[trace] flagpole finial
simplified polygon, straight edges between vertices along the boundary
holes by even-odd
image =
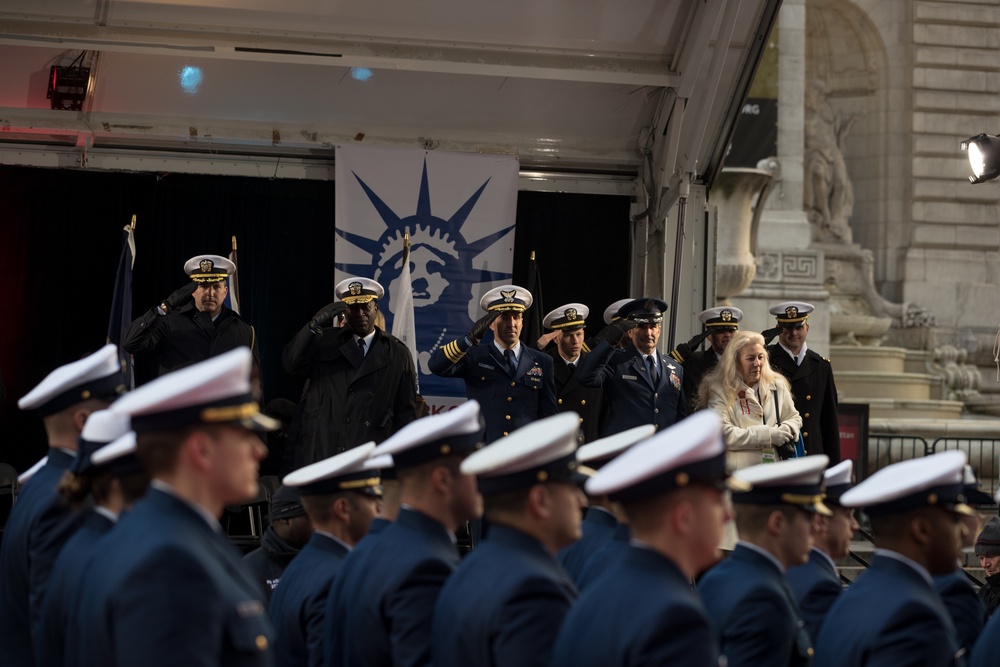
[[[137,218],[136,214],[133,214],[131,218],[130,227],[130,229],[134,230],[136,225]]]
[[[235,234],[234,236],[233,234],[231,244],[232,242],[232,250],[237,250],[237,242]]]
[[[531,252],[530,259],[530,261],[535,261],[536,259],[536,253],[533,249]]]
[[[404,234],[404,249],[408,249],[410,245],[410,237],[408,232],[407,232],[405,233]]]

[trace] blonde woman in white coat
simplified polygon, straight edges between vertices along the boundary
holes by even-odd
[[[771,369],[763,337],[758,332],[740,331],[734,335],[717,366],[703,380],[699,387],[699,404],[718,413],[723,420],[723,437],[727,447],[727,465],[733,470],[779,459],[773,448],[796,441],[802,426],[802,420],[795,407],[787,378]]]

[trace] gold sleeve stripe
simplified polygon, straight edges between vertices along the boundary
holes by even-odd
[[[458,362],[463,358],[465,353],[460,350],[457,340],[448,343],[442,348],[445,355],[453,364]]]

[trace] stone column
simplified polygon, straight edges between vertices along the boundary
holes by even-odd
[[[774,172],[777,180],[761,218],[757,242],[757,271],[753,282],[747,290],[731,300],[746,313],[742,328],[760,331],[774,326],[774,319],[768,313],[769,306],[783,300],[800,300],[812,303],[818,308],[810,318],[809,346],[824,355],[828,354],[829,326],[828,294],[822,285],[824,273],[822,252],[810,248],[812,239],[810,224],[803,209],[804,103],[806,77],[806,0],[784,0],[772,40],[778,47],[778,154],[775,161],[760,166]]]

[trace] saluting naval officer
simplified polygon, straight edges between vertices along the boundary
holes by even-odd
[[[819,513],[829,516],[833,514],[822,502],[822,477],[829,460],[820,455],[743,468],[734,473],[736,478],[752,486],[750,491],[732,493],[739,541],[730,556],[703,576],[697,587],[721,637],[721,647],[730,667],[780,667],[811,664],[814,651],[796,602],[784,576],[787,568],[807,562],[811,543],[812,515]]]
[[[283,350],[283,366],[290,375],[307,378],[308,383],[301,400],[301,410],[298,437],[286,445],[293,449],[293,470],[371,441],[380,443],[416,418],[416,373],[412,356],[401,341],[374,324],[379,311],[378,302],[384,295],[384,288],[376,281],[361,277],[352,277],[339,282],[335,289],[338,300],[324,307],[296,334]],[[346,313],[346,326],[334,326],[340,316]]]
[[[952,571],[960,552],[965,525],[960,518],[974,512],[964,501],[962,480],[966,454],[953,450],[895,463],[877,472],[840,497],[843,507],[864,508],[870,518],[877,548],[869,568],[834,602],[821,628],[816,647],[816,667],[853,666],[934,667],[961,664],[955,628],[944,605],[933,586],[932,576]],[[990,655],[988,664],[995,664],[996,655]]]
[[[581,386],[576,374],[578,365],[588,353],[584,348],[585,321],[590,311],[586,305],[578,303],[569,303],[548,313],[543,320],[543,327],[556,333],[555,344],[546,350],[553,357],[558,412],[572,411],[580,415],[580,444],[598,440],[598,427],[601,410],[602,389]]]
[[[717,365],[734,334],[739,329],[739,323],[743,318],[743,312],[738,308],[727,306],[707,309],[701,312],[698,317],[705,329],[686,343],[679,344],[670,354],[684,368],[684,390],[689,402],[689,409],[693,412],[699,385],[703,377]],[[711,346],[706,350],[696,349],[706,337]]]
[[[746,487],[728,479],[719,416],[703,411],[635,445],[600,469],[585,486],[589,495],[606,495],[620,503],[632,522],[632,540],[604,574],[583,591],[563,623],[554,650],[553,667],[713,667],[719,664],[719,640],[704,606],[691,583],[694,578],[717,561],[725,523],[732,517],[724,492],[728,483]]]
[[[814,515],[813,544],[807,563],[790,567],[786,572],[786,577],[797,602],[808,633],[814,644],[826,614],[843,589],[835,563],[849,554],[851,539],[859,527],[854,515],[854,510],[840,506],[840,497],[852,487],[852,476],[853,464],[851,460],[845,460],[824,472],[824,503],[834,515],[829,517],[818,513]]]
[[[490,526],[486,540],[467,557],[443,587],[434,611],[432,654],[435,667],[465,667],[469,665],[491,665],[497,667],[549,667],[552,647],[563,618],[578,595],[574,583],[555,558],[557,551],[580,538],[581,509],[586,504],[578,476],[590,474],[578,464],[574,454],[577,447],[577,415],[564,413],[535,422],[470,456],[461,464],[464,473],[476,476]]]
[[[129,416],[137,438],[137,457],[153,478],[147,496],[104,537],[87,564],[75,611],[78,623],[67,639],[67,654],[76,656],[80,664],[107,667],[130,665],[271,665],[273,633],[259,586],[243,568],[238,552],[223,534],[218,519],[225,505],[251,501],[258,494],[257,469],[267,450],[255,432],[276,427],[277,423],[261,413],[251,390],[252,353],[248,347],[240,347],[189,367],[164,375],[133,391],[114,404],[113,412]]]
[[[806,453],[810,455],[825,454],[833,465],[841,459],[838,411],[838,397],[830,361],[809,348],[806,341],[809,329],[808,318],[815,308],[812,304],[790,301],[775,305],[769,312],[775,316],[780,330],[777,343],[767,346],[771,367],[786,376],[790,382],[795,406],[803,421],[802,432]]]
[[[643,298],[631,301],[619,309],[620,319],[609,324],[599,336],[600,341],[591,353],[582,361],[577,374],[583,386],[604,388],[602,417],[599,431],[602,438],[643,424],[653,424],[660,430],[686,417],[686,401],[683,389],[683,371],[679,364],[657,350],[656,346],[660,336],[663,317],[668,305],[660,299]],[[627,331],[632,343],[624,349],[614,347]]]
[[[34,665],[33,638],[37,637],[39,620],[51,570],[61,548],[78,527],[78,514],[60,502],[57,488],[65,472],[70,469],[77,454],[78,438],[91,414],[108,406],[125,388],[116,346],[108,344],[88,357],[55,369],[17,403],[22,410],[36,410],[42,417],[49,444],[47,460],[18,495],[4,530],[0,558],[0,651],[6,665]]]
[[[587,496],[588,504],[582,526],[582,538],[559,551],[557,558],[579,587],[581,576],[591,557],[612,540],[619,523],[620,508],[606,496]],[[577,452],[577,460],[592,470],[600,470],[604,465],[636,443],[652,436],[656,429],[652,424],[633,428],[618,434],[597,440],[580,448]]]
[[[255,387],[259,395],[260,387],[258,347],[254,328],[223,303],[228,293],[227,280],[236,270],[236,265],[227,258],[216,255],[198,255],[186,261],[183,268],[190,281],[131,323],[122,338],[121,347],[133,355],[155,353],[159,358],[158,376],[241,346],[249,347],[253,352]]]
[[[525,311],[532,306],[533,297],[529,291],[514,285],[506,285],[489,290],[481,299],[480,306],[487,314],[476,322],[467,336],[450,342],[434,351],[428,364],[432,372],[443,377],[460,377],[465,381],[468,398],[479,401],[486,424],[486,442],[490,443],[533,421],[557,413],[553,359],[549,355],[522,344],[519,339]],[[494,341],[479,347],[479,342],[489,327],[494,331]]]
[[[321,665],[323,657],[323,615],[329,590],[346,556],[366,535],[377,512],[381,492],[379,472],[365,465],[376,444],[368,443],[297,470],[284,478],[283,486],[298,490],[303,505],[314,527],[310,540],[285,570],[270,602],[269,613],[276,630],[275,647],[276,661],[279,667],[301,667]]]
[[[479,403],[472,399],[450,411],[416,420],[374,449],[372,457],[391,454],[400,483],[402,505],[395,522],[384,528],[369,549],[362,550],[366,540],[345,559],[328,596],[323,619],[324,663],[327,667],[354,667],[422,666],[431,664],[431,625],[434,606],[442,585],[460,561],[453,533],[459,525],[482,515],[482,499],[477,490],[475,478],[460,471],[463,459],[484,445]]]
[[[70,472],[62,477],[59,488],[61,501],[74,510],[82,508],[79,528],[62,548],[53,566],[42,609],[39,629],[35,637],[36,665],[59,667],[67,663],[65,640],[67,628],[77,621],[72,614],[75,596],[83,581],[86,562],[101,537],[113,528],[119,516],[146,492],[149,480],[135,456],[135,434],[131,432],[129,417],[102,410],[91,414],[79,439],[79,451]]]

